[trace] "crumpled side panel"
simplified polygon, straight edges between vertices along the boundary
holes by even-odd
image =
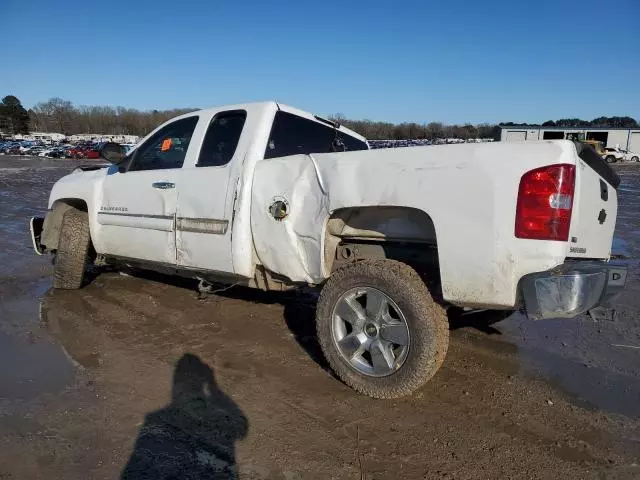
[[[259,162],[257,166],[253,184],[251,220],[255,249],[261,263],[269,270],[285,276],[296,282],[316,283],[321,281],[326,277],[323,263],[323,244],[325,224],[329,214],[327,197],[320,185],[311,158],[303,154],[290,157]],[[276,220],[268,208],[278,200],[287,204],[287,216],[280,220]]]

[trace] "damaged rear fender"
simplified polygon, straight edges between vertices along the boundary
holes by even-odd
[[[370,198],[363,198],[360,203],[351,202],[340,204],[341,197],[333,198],[332,191],[339,178],[322,178],[312,156],[296,155],[257,163],[253,182],[251,223],[257,257],[264,268],[298,282],[318,284],[325,280],[331,273],[336,249],[343,238],[384,241],[393,240],[436,244],[436,234],[433,219],[425,212],[415,208],[401,206],[379,205]],[[279,215],[273,215],[275,205]]]

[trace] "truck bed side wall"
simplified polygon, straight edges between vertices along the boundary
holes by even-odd
[[[266,268],[300,282],[318,283],[328,276],[324,255],[325,228],[330,214],[342,208],[388,206],[409,207],[423,211],[432,219],[436,232],[442,289],[445,300],[455,304],[478,307],[509,308],[516,304],[518,282],[523,275],[552,268],[562,263],[567,255],[568,243],[515,239],[514,234],[515,209],[520,178],[525,171],[556,163],[575,163],[575,151],[570,142],[542,142],[533,144],[454,145],[312,155],[300,155],[258,162],[254,176],[251,218],[257,255]],[[278,222],[270,216],[268,207],[277,198],[289,203],[289,216]]]

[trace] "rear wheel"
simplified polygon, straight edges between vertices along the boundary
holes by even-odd
[[[640,160],[640,158],[637,156],[633,156],[631,159],[631,161],[635,162],[639,162]]]
[[[410,394],[429,380],[439,369],[445,357],[448,345],[449,328],[445,310],[434,301],[420,276],[408,265],[392,260],[359,261],[340,269],[331,276],[322,290],[316,313],[318,339],[330,366],[341,380],[359,392],[377,398],[395,398]]]
[[[70,209],[64,214],[62,222],[61,229],[56,256],[53,286],[58,289],[77,289],[81,287],[83,282],[88,256],[90,241],[90,237],[88,217],[87,213],[73,209]]]
[[[605,161],[606,159],[607,163],[615,163],[616,161],[616,160],[615,156],[609,155],[610,156],[606,156]]]

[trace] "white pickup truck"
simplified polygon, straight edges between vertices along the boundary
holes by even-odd
[[[380,398],[398,397],[414,391],[434,375],[444,360],[449,336],[447,309],[452,306],[466,309],[523,310],[533,319],[573,317],[598,305],[624,287],[627,268],[609,263],[617,210],[618,177],[590,147],[566,140],[517,143],[472,144],[371,150],[363,137],[333,122],[272,101],[201,110],[172,119],[153,131],[127,155],[117,144],[107,144],[101,153],[112,165],[79,168],[53,185],[46,217],[31,219],[32,240],[37,253],[55,253],[54,288],[81,288],[87,262],[134,266],[216,282],[273,290],[313,286],[322,287],[316,314],[318,339],[331,367],[343,381],[361,393]]]

